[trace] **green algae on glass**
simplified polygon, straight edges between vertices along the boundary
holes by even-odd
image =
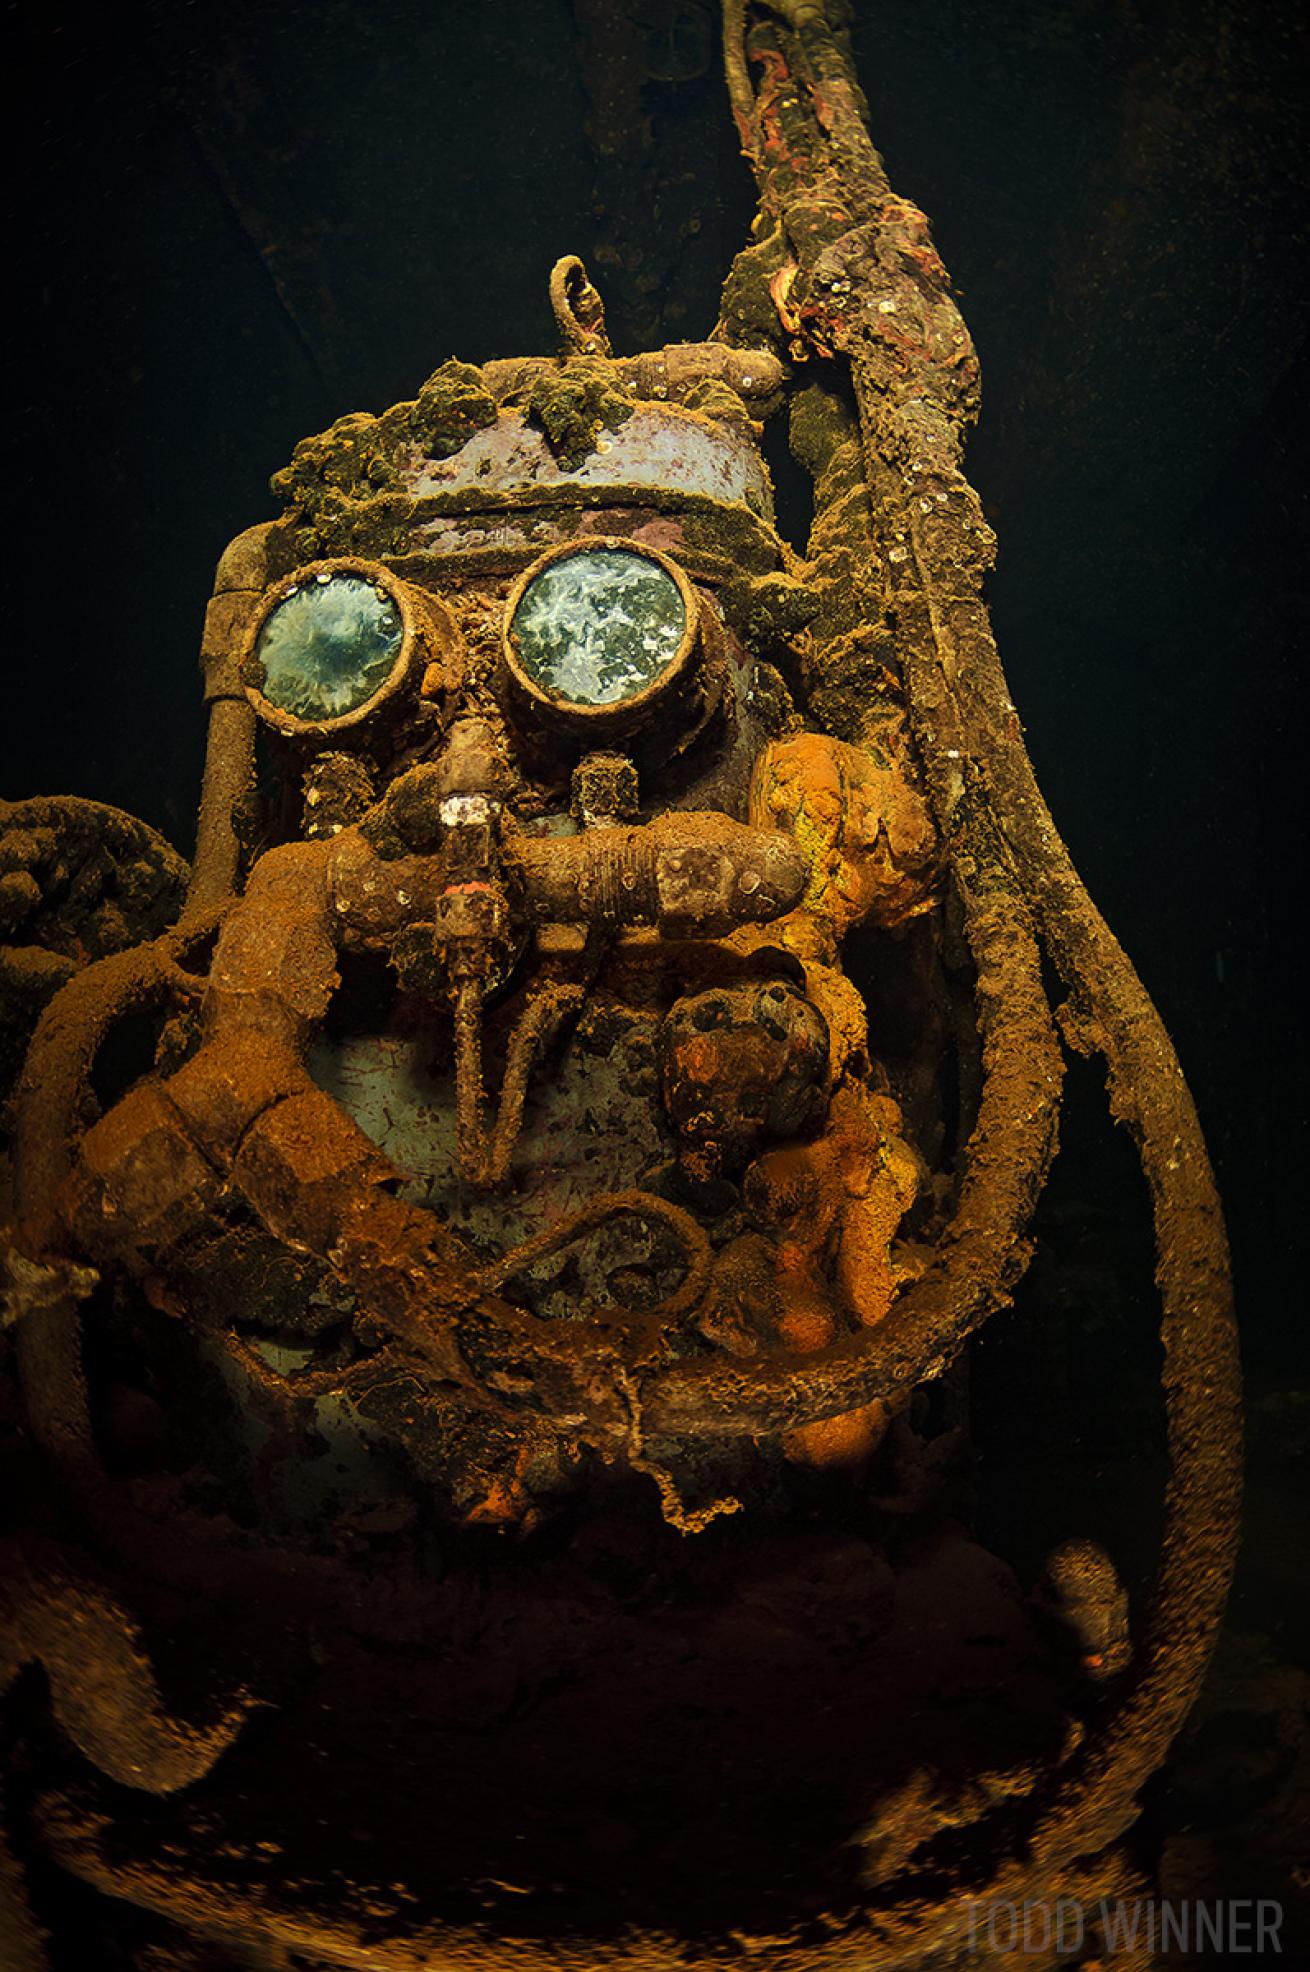
[[[343,573],[317,578],[292,591],[272,610],[259,636],[255,654],[262,669],[262,693],[272,705],[303,720],[317,722],[344,717],[366,703],[388,679],[401,646],[404,628],[394,600],[376,585],[356,575]]]
[[[548,692],[579,705],[608,705],[631,699],[650,687],[674,660],[686,631],[686,609],[677,584],[658,563],[621,549],[599,549],[570,555],[549,565],[527,587],[514,614],[513,629],[520,662],[530,679]]]

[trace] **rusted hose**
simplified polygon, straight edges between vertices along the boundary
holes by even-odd
[[[236,893],[242,852],[235,821],[241,803],[246,799],[254,778],[256,716],[246,698],[216,698],[210,709],[194,864],[181,922],[186,927],[201,921]]]
[[[536,994],[525,1008],[510,1037],[507,1062],[494,1125],[487,1127],[482,1045],[482,983],[470,976],[459,983],[454,1014],[457,1103],[457,1147],[462,1171],[472,1184],[491,1190],[505,1182],[519,1134],[533,1064],[545,1038],[569,1010],[582,1003],[584,986],[555,982]]]
[[[31,1661],[40,1661],[49,1683],[53,1709],[64,1731],[90,1762],[122,1785],[157,1794],[173,1793],[206,1774],[236,1737],[249,1711],[249,1697],[242,1691],[206,1725],[190,1725],[176,1717],[162,1700],[153,1665],[136,1622],[100,1580],[68,1551],[43,1540],[9,1540],[0,1553],[0,1657],[9,1676]]]
[[[203,983],[184,970],[180,960],[216,928],[220,914],[210,911],[148,943],[106,958],[78,973],[54,998],[39,1021],[16,1092],[15,1178],[19,1232],[29,1253],[43,1253],[59,1243],[59,1223],[54,1201],[71,1167],[80,1125],[79,1113],[97,1053],[112,1028],[130,1015],[152,1009],[169,1000],[197,998]]]
[[[481,1287],[500,1287],[516,1273],[618,1217],[629,1216],[666,1225],[682,1245],[686,1263],[686,1275],[678,1288],[655,1307],[641,1312],[649,1319],[669,1320],[696,1306],[705,1292],[713,1256],[705,1230],[690,1213],[655,1194],[638,1190],[601,1194],[556,1225],[513,1248],[478,1274]]]
[[[795,32],[766,31],[764,77],[757,92],[748,73],[744,0],[725,0],[725,46],[729,89],[766,218],[777,226],[795,267],[788,306],[818,348],[845,358],[858,408],[868,493],[887,538],[866,545],[887,550],[909,705],[939,827],[956,865],[967,865],[999,839],[1031,907],[1043,945],[1071,990],[1062,1021],[1070,1045],[1105,1055],[1113,1113],[1133,1132],[1151,1191],[1157,1243],[1171,1475],[1159,1576],[1145,1642],[1111,1716],[1047,1790],[1034,1822],[999,1830],[1002,1863],[984,1887],[988,1896],[1027,1893],[1118,1833],[1195,1696],[1225,1600],[1235,1544],[1239,1448],[1236,1346],[1223,1222],[1194,1108],[1162,1021],[1078,878],[1035,782],[987,620],[982,588],[992,541],[960,466],[961,430],[976,408],[976,363],[920,214],[893,196],[865,128],[850,68],[821,4],[770,0]],[[847,1936],[787,1963],[833,1966],[867,1963],[869,1949],[924,1952],[948,1939],[959,1919],[932,1901],[927,1874],[917,1901],[913,1876],[901,1879],[897,1906],[854,1922]]]

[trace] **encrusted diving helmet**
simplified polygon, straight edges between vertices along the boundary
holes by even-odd
[[[964,935],[871,560],[852,546],[871,511],[850,406],[820,386],[792,408],[792,442],[816,480],[816,515],[803,562],[776,529],[760,421],[782,400],[783,361],[736,338],[615,360],[596,292],[571,258],[551,278],[560,356],[441,367],[413,400],[306,440],[274,483],[283,514],[239,536],[221,559],[202,646],[210,731],[196,857],[178,922],[72,973],[38,1027],[16,1100],[18,1356],[27,1418],[107,1579],[26,1541],[12,1662],[42,1661],[64,1732],[107,1781],[72,1763],[44,1804],[44,1846],[161,1965],[328,1966],[691,1964],[676,1939],[769,1937],[769,1964],[841,1965],[870,1899],[897,1885],[898,1966],[949,1933],[954,1864],[932,1846],[1014,1817],[1081,1740],[1091,1695],[1130,1663],[1126,1597],[1107,1555],[1088,1540],[1055,1549],[1032,1596],[966,1532],[962,1384],[949,1359],[1021,1270],[1018,1236],[1050,1157],[1059,1069],[1052,1037],[1014,1049],[994,981],[1036,969],[1021,926],[977,884]],[[155,1012],[154,1061],[96,1086],[91,1066],[123,1015]],[[203,1720],[175,1695],[215,1654],[226,1672]],[[1116,1834],[1093,1789],[1076,1841]]]
[[[305,441],[275,483],[284,517],[240,536],[222,560],[203,647],[212,734],[188,923],[228,896],[244,853],[256,732],[266,740],[261,832],[245,889],[219,933],[196,1033],[176,1033],[177,1066],[131,1091],[87,1134],[58,1208],[88,1255],[122,1263],[200,1310],[194,1345],[236,1392],[272,1396],[314,1427],[396,1444],[456,1523],[532,1524],[597,1461],[651,1473],[674,1523],[693,1527],[785,1482],[786,1464],[846,1466],[870,1456],[888,1424],[888,1405],[860,1400],[861,1360],[907,1264],[895,1242],[924,1174],[885,1079],[871,1068],[862,1003],[841,967],[840,940],[857,923],[902,927],[933,900],[935,839],[891,704],[878,753],[803,729],[784,675],[816,604],[777,530],[755,420],[782,380],[777,357],[707,343],[616,363],[581,265],[562,262],[552,285],[566,345],[562,359],[443,365],[413,401]],[[280,1450],[287,1512],[322,1511],[296,1428]]]

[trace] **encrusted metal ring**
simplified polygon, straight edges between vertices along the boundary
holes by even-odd
[[[381,563],[354,557],[337,557],[306,564],[270,586],[250,616],[238,658],[245,692],[261,721],[287,737],[309,741],[333,739],[375,723],[421,689],[423,697],[450,700],[464,677],[463,643],[457,625],[439,600],[397,576]]]
[[[540,556],[513,582],[503,618],[503,676],[516,721],[529,737],[535,730],[591,748],[667,733],[694,722],[706,628],[704,605],[685,571],[667,555],[629,538],[594,535],[563,543]]]

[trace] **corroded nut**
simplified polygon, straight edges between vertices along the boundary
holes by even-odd
[[[291,1246],[322,1253],[331,1248],[368,1188],[397,1176],[394,1168],[332,1098],[317,1089],[306,1089],[269,1108],[248,1131],[233,1167],[233,1179],[273,1235]]]
[[[65,1191],[61,1210],[66,1222],[87,1251],[96,1257],[141,1256],[172,1246],[216,1208],[220,1184],[213,1169],[194,1144],[174,1107],[158,1084],[143,1084],[131,1090],[84,1138],[78,1165]]]

